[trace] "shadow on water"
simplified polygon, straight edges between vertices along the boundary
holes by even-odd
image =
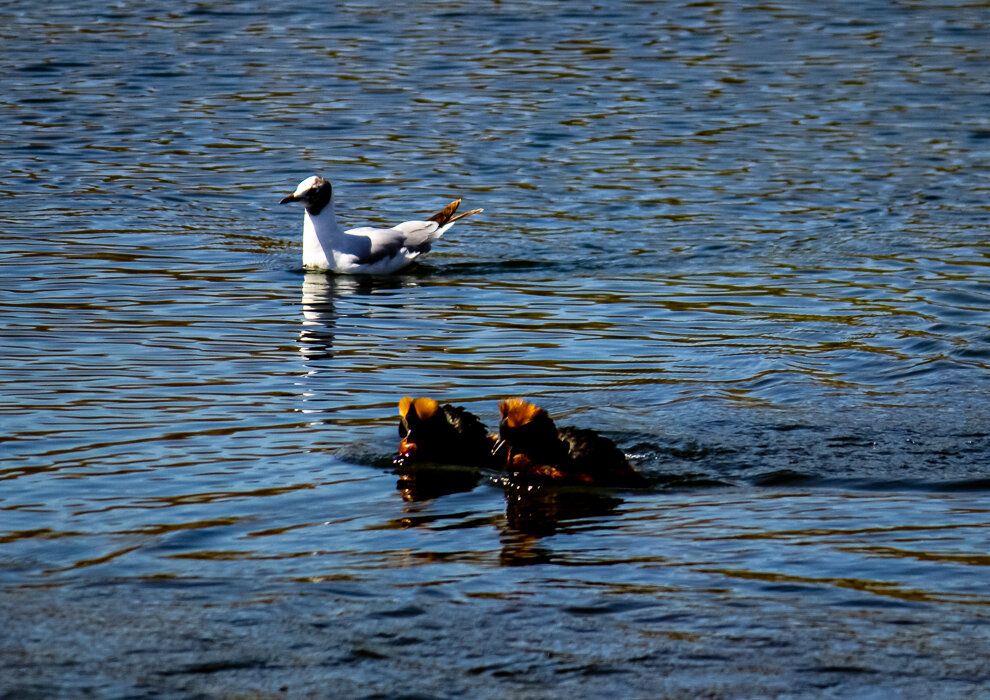
[[[558,534],[593,529],[615,513],[624,501],[619,495],[596,489],[568,487],[555,488],[539,487],[534,488],[505,484],[506,512],[505,526],[500,529],[499,538],[502,545],[499,558],[500,565],[514,567],[556,563],[560,560],[555,554],[553,548],[541,545],[541,540]]]
[[[394,469],[397,476],[396,488],[405,502],[418,502],[431,500],[456,493],[469,492],[476,488],[482,480],[482,471],[458,465],[446,465],[423,463],[415,464],[398,466]]]
[[[410,504],[425,504],[436,499],[473,491],[481,485],[501,487],[505,498],[505,518],[486,518],[479,522],[463,523],[463,528],[489,524],[497,529],[502,546],[499,561],[503,566],[522,566],[553,562],[555,558],[549,549],[541,547],[540,540],[557,534],[592,529],[616,512],[623,502],[621,494],[615,491],[590,487],[560,486],[529,486],[512,483],[499,473],[464,466],[427,463],[397,463],[392,471],[398,476],[395,487],[404,502]],[[433,522],[440,516],[422,515],[408,515],[396,521],[395,527],[423,526]]]

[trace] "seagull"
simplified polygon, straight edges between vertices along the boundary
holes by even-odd
[[[280,205],[301,200],[305,207],[303,235],[303,263],[305,267],[332,271],[347,274],[388,274],[400,270],[431,249],[432,244],[458,220],[484,210],[478,209],[454,215],[461,200],[455,200],[425,221],[407,221],[390,228],[359,227],[345,231],[338,225],[333,204],[331,183],[318,174],[301,181],[295,191],[281,200]]]

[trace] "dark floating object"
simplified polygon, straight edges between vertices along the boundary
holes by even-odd
[[[494,466],[495,461],[492,455],[495,439],[476,416],[460,407],[440,403],[434,399],[405,397],[399,403],[400,422],[399,427],[400,443],[396,463],[429,462],[477,467]]]
[[[498,440],[494,452],[506,469],[510,482],[538,484],[544,483],[575,484],[615,487],[639,487],[648,485],[646,479],[631,466],[622,451],[610,440],[591,430],[572,427],[558,428],[545,410],[522,399],[507,399],[499,403],[501,417]]]

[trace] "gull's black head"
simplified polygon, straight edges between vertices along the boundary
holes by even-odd
[[[314,216],[318,215],[331,200],[332,192],[331,182],[318,175],[314,175],[300,182],[295,191],[281,200],[280,204],[298,201],[303,202],[307,212]]]

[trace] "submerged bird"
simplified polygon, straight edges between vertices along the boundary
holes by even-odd
[[[400,421],[399,432],[401,440],[396,461],[404,464],[415,461],[475,466],[485,466],[493,463],[492,453],[495,440],[476,416],[462,408],[440,403],[433,399],[404,397],[399,404]]]
[[[496,456],[506,452],[504,459],[510,480],[526,483],[584,484],[617,487],[646,486],[646,479],[633,469],[622,452],[613,442],[592,430],[569,427],[558,428],[544,409],[521,399],[509,399],[499,402],[500,415],[499,439],[493,451]]]
[[[281,200],[280,205],[301,200],[305,207],[303,237],[303,263],[305,267],[351,274],[388,274],[405,267],[422,254],[429,251],[433,243],[458,220],[484,210],[477,209],[455,215],[461,200],[455,200],[425,221],[408,221],[389,228],[360,227],[344,231],[337,223],[333,204],[331,183],[320,176],[312,176],[299,183],[295,191]]]

